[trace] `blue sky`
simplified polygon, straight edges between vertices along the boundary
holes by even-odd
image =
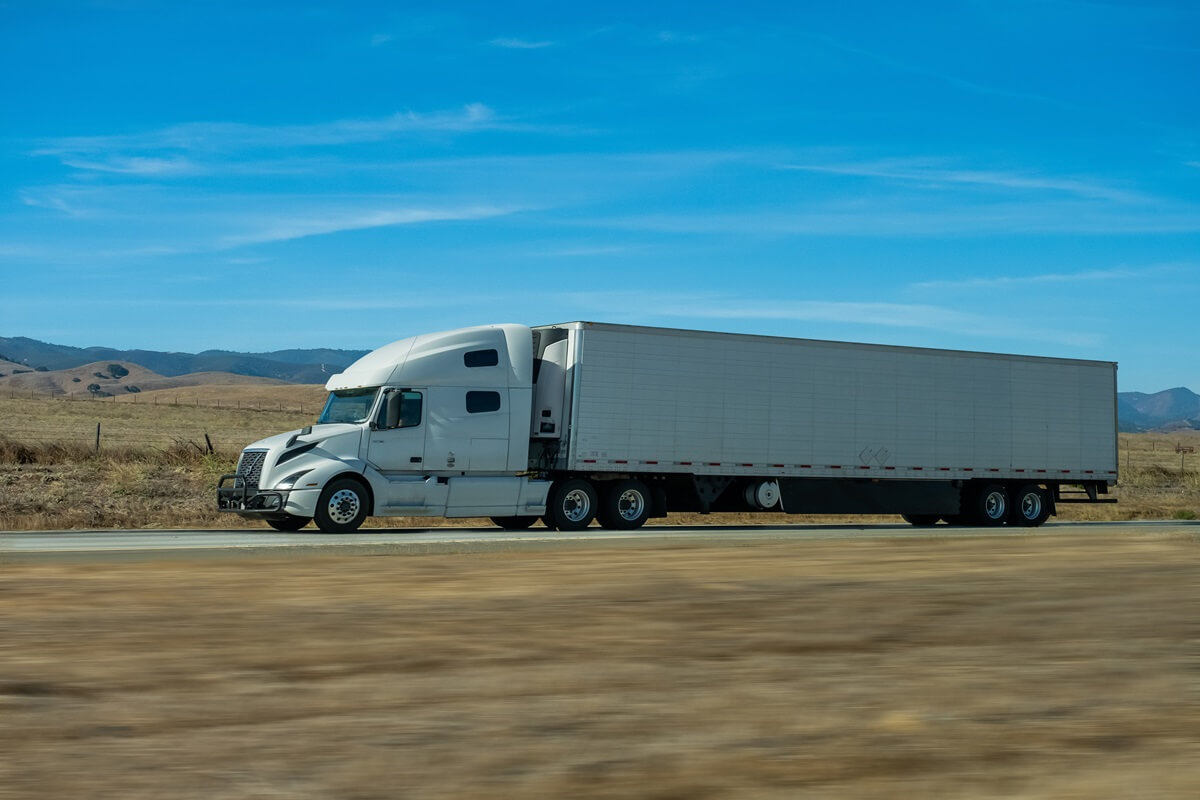
[[[1120,389],[1147,392],[1200,381],[1200,4],[1167,2],[661,3],[267,3],[0,1],[0,336],[27,336],[63,344],[192,351],[214,348],[254,351],[301,347],[371,348],[414,333],[488,322],[550,323],[577,319],[1120,361]]]

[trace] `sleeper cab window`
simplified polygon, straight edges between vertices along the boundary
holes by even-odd
[[[501,396],[499,392],[491,391],[468,391],[466,394],[466,409],[468,413],[480,413],[498,411],[501,407]]]
[[[480,350],[471,351],[464,353],[464,365],[469,368],[480,367],[497,366],[499,362],[497,349]]]

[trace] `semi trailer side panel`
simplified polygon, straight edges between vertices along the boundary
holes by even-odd
[[[660,472],[936,480],[980,478],[1116,482],[1115,363],[570,322],[565,327],[571,337],[569,423],[559,462],[562,468],[584,472]]]

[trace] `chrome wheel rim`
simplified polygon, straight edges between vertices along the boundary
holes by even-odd
[[[1023,516],[1029,520],[1037,519],[1040,515],[1042,510],[1042,500],[1040,494],[1035,492],[1028,492],[1022,498],[1021,506]]]
[[[579,522],[587,518],[590,512],[591,502],[590,498],[586,492],[580,489],[573,489],[564,495],[562,503],[562,509],[564,517],[571,522]]]
[[[984,502],[984,512],[989,519],[995,520],[1003,518],[1006,512],[1006,504],[1004,496],[1000,491],[992,491],[986,496]]]
[[[634,521],[640,518],[644,514],[645,501],[643,495],[638,491],[634,489],[626,489],[619,497],[617,503],[617,508],[619,516],[624,520],[630,522]]]
[[[358,515],[361,503],[357,493],[348,489],[342,489],[333,494],[330,498],[328,505],[328,514],[331,520],[339,524],[344,524],[353,520]]]

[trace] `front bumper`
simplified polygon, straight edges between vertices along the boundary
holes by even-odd
[[[217,506],[219,511],[235,512],[278,513],[285,511],[289,492],[276,490],[270,491],[259,491],[248,486],[244,476],[236,474],[221,475],[217,489]],[[225,486],[227,481],[232,481],[232,486]]]
[[[245,517],[262,519],[286,515],[313,517],[320,490],[314,489],[290,490],[280,489],[263,491],[247,486],[245,476],[234,474],[220,476],[217,489],[217,511],[237,513]],[[225,484],[232,481],[232,485]]]

